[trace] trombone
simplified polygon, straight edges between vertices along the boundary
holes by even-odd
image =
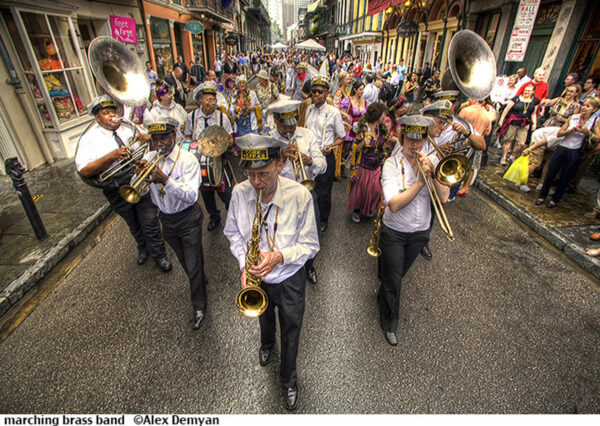
[[[310,191],[314,190],[316,184],[314,180],[308,179],[302,158],[302,154],[296,141],[294,140],[294,144],[297,149],[297,160],[291,160],[293,166],[295,179],[298,180],[301,173],[302,179],[301,184],[305,187]],[[292,143],[291,139],[288,138],[290,144]]]
[[[449,241],[454,241],[455,237],[440,199],[430,177],[425,175],[421,160],[416,151],[412,151],[414,152],[419,170],[423,177],[431,199],[435,212],[437,218],[443,231],[447,237]],[[443,159],[438,166],[442,163]],[[445,184],[440,181],[440,183]]]
[[[146,189],[149,182],[143,183],[152,171],[158,164],[158,163],[162,158],[164,161],[164,156],[157,153],[152,161],[152,162],[146,164],[141,172],[130,185],[123,185],[118,189],[121,196],[126,202],[134,204],[138,203],[141,199],[141,195]]]
[[[428,156],[434,152],[436,152],[440,158],[440,161],[436,167],[434,173],[435,179],[445,186],[453,186],[463,181],[468,176],[471,167],[469,159],[465,155],[458,152],[452,152],[451,154],[445,155],[429,135],[428,140],[431,144],[433,148],[427,155]]]

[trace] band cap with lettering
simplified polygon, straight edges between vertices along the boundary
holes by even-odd
[[[149,135],[167,134],[175,131],[179,123],[174,119],[168,116],[164,115],[155,115],[151,114],[144,122],[144,124],[147,128]]]
[[[275,118],[281,121],[284,125],[289,126],[293,126],[297,124],[298,114],[298,108],[302,102],[297,100],[283,99],[282,100],[280,95],[280,99],[273,103],[269,105],[265,112],[266,116],[267,115],[272,113]]]
[[[441,91],[434,93],[433,98],[437,100],[448,100],[452,102],[456,101],[457,100],[460,93],[459,91],[453,90],[449,90],[445,91]]]
[[[95,115],[99,111],[104,108],[114,108],[116,111],[118,108],[118,106],[114,99],[109,96],[105,94],[93,99],[87,107],[89,115]]]
[[[241,157],[240,166],[245,169],[256,169],[264,167],[273,161],[272,160],[281,156],[280,150],[287,147],[286,143],[270,136],[266,136],[254,134],[248,134],[244,136],[236,138],[236,144],[241,150]]]
[[[439,100],[421,109],[420,113],[427,116],[435,116],[441,118],[446,119],[450,118],[451,114],[451,108],[453,103],[448,100]]]
[[[429,126],[436,123],[432,118],[419,115],[402,116],[398,121],[402,126],[403,135],[409,139],[418,140],[422,140],[427,138],[427,131]]]

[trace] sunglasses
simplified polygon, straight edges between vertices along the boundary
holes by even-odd
[[[317,89],[313,89],[312,92],[314,94],[323,94],[324,92],[323,90]]]

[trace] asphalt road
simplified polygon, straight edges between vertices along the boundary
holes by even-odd
[[[447,212],[458,239],[450,243],[436,226],[432,236],[433,262],[418,259],[403,282],[398,347],[389,347],[378,324],[376,261],[365,254],[373,224],[369,219],[355,225],[345,210],[345,180],[334,185],[334,210],[316,264],[320,283],[307,286],[307,302],[298,363],[301,398],[297,413],[600,413],[600,288],[595,281],[498,208],[474,188],[468,196],[447,205]],[[259,322],[241,316],[233,304],[239,287],[237,267],[222,232],[203,233],[209,288],[208,318],[198,332],[192,331],[188,283],[178,263],[170,274],[163,274],[152,264],[136,266],[134,243],[120,219],[82,262],[0,346],[0,413],[44,412],[48,413],[127,412],[284,413],[277,352],[267,368],[258,366]]]

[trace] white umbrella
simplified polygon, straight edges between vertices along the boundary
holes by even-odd
[[[294,48],[308,50],[322,51],[326,51],[326,48],[317,42],[313,39],[308,39],[294,46],[296,47]]]
[[[276,42],[272,47],[272,49],[276,50],[281,49],[287,49],[288,47],[288,46],[280,42]]]

